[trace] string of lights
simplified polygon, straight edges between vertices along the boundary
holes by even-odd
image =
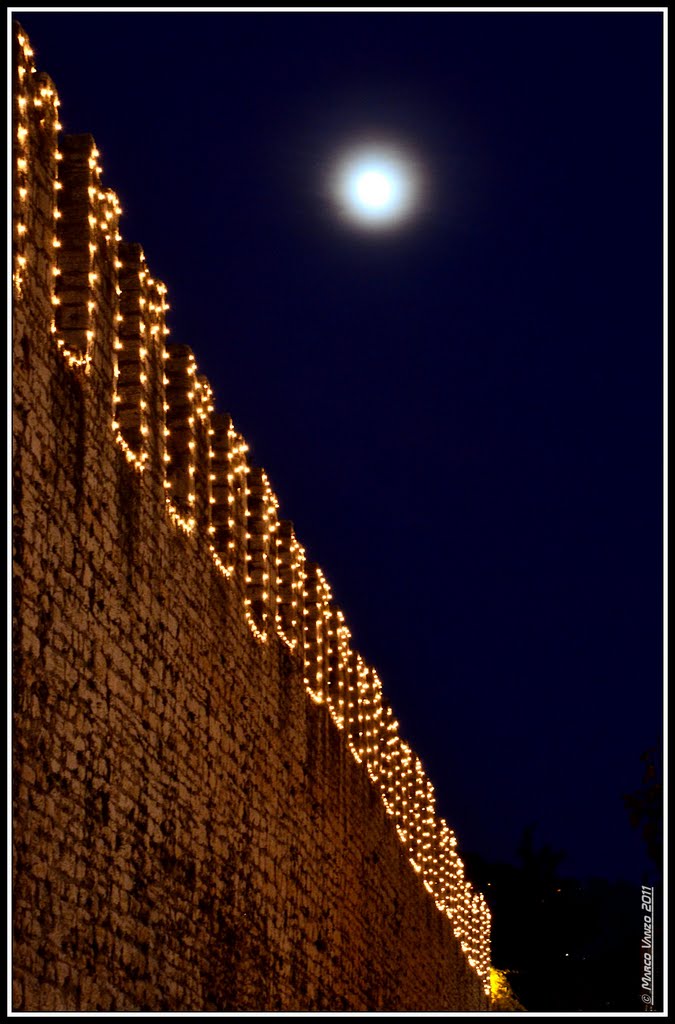
[[[21,304],[34,255],[31,190],[37,188],[31,163],[39,131],[50,133],[54,224],[49,271],[50,304],[55,312],[48,327],[70,369],[89,375],[96,347],[112,336],[112,434],[145,487],[155,480],[170,522],[198,544],[205,541],[216,570],[227,580],[243,584],[245,618],[256,642],[266,644],[277,638],[302,662],[304,684],[311,701],[325,705],[357,763],[365,767],[414,869],[441,913],[448,917],[468,962],[489,993],[490,959],[490,912],[483,897],[465,877],[454,833],[436,813],[434,791],[420,760],[400,736],[398,721],[385,701],[379,676],[351,646],[351,634],[321,568],[308,562],[291,524],[278,518],[279,503],[264,470],[247,464],[248,446],[229,418],[215,413],[212,390],[206,378],[198,374],[195,356],[186,345],[166,345],[166,286],[152,278],[140,247],[122,243],[118,224],[122,212],[115,193],[102,187],[98,149],[91,147],[86,154],[89,251],[83,270],[87,299],[78,328],[69,328],[63,312],[59,253],[65,240],[63,225],[69,218],[56,201],[63,188],[61,166],[81,158],[76,149],[59,151],[58,97],[46,78],[36,74],[28,41],[20,35],[15,102],[16,139],[13,286],[16,304]],[[112,284],[113,304],[103,300],[103,284]],[[101,318],[113,318],[112,334],[102,329]]]

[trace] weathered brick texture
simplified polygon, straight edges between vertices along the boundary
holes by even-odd
[[[306,561],[291,525],[280,519],[267,476],[247,462],[245,444],[226,415],[214,413],[211,392],[187,347],[166,345],[166,288],[152,278],[141,249],[120,240],[118,200],[102,185],[98,153],[90,136],[60,138],[54,85],[32,69],[29,43],[17,25],[14,145],[15,254],[13,496],[13,981],[15,1011],[443,1011],[484,1009],[489,927],[486,907],[464,882],[451,831],[435,818],[431,785],[403,740],[376,675],[349,646],[349,632],[320,569]]]

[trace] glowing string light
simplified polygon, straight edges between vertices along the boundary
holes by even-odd
[[[255,472],[255,487],[249,487],[248,445],[229,424],[226,466],[208,465],[215,456],[210,442],[213,396],[207,380],[198,375],[194,355],[188,358],[180,388],[192,406],[188,421],[192,439],[186,447],[185,495],[182,506],[171,493],[173,462],[163,443],[172,435],[160,412],[172,415],[166,391],[174,371],[157,369],[171,360],[162,342],[167,335],[165,287],[149,273],[143,255],[137,277],[137,313],[129,319],[114,305],[113,322],[133,344],[126,353],[134,367],[130,391],[120,387],[118,353],[126,348],[118,334],[113,339],[112,429],[115,439],[136,471],[143,473],[152,452],[157,458],[169,519],[190,537],[204,530],[217,572],[231,580],[237,570],[248,577],[245,613],[254,638],[265,643],[274,635],[305,663],[307,694],[317,703],[325,704],[336,727],[344,733],[356,762],[364,764],[426,893],[449,921],[469,965],[489,992],[491,914],[483,897],[466,878],[454,833],[436,813],[433,787],[418,757],[400,737],[392,710],[385,704],[380,679],[351,646],[351,635],[341,611],[332,604],[332,591],[318,566],[307,572],[306,556],[293,531],[278,523],[278,502],[263,471]],[[101,343],[103,308],[100,298],[101,286],[113,272],[117,300],[123,293],[116,272],[126,270],[125,301],[131,296],[128,270],[116,256],[121,208],[114,194],[100,186],[101,167],[95,147],[89,154],[90,240],[85,354],[73,350],[60,334],[59,264],[61,212],[57,200],[62,187],[57,169],[63,157],[54,141],[54,230],[49,271],[50,298],[55,314],[49,329],[69,367],[88,369],[96,346]],[[35,85],[29,44],[22,38],[23,60],[19,67],[16,94],[16,247],[13,274],[17,299],[21,297],[25,274],[30,267],[32,118],[40,116],[58,132],[58,99],[52,89]],[[226,547],[217,551],[212,541],[216,490],[225,497]],[[138,424],[137,445],[126,441],[120,423],[125,395],[138,394],[132,420]],[[371,178],[360,183],[373,207],[385,204],[384,183]]]

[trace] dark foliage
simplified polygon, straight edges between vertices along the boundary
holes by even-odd
[[[507,972],[512,991],[527,1011],[554,1012],[631,1012],[645,1009],[641,1000],[641,961],[642,915],[639,884],[598,879],[582,880],[560,877],[559,867],[565,855],[547,845],[535,846],[533,827],[526,829],[519,846],[519,864],[492,863],[477,855],[464,855],[468,871],[477,888],[485,893],[493,914],[492,959],[494,966]],[[661,904],[659,891],[655,898],[658,919]],[[660,956],[657,939],[656,960]]]

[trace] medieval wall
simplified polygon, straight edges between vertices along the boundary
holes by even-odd
[[[277,501],[264,471],[248,463],[245,443],[227,416],[215,412],[212,393],[187,346],[168,344],[166,287],[152,277],[140,246],[122,241],[118,199],[103,183],[98,151],[91,136],[62,136],[55,85],[33,66],[29,41],[15,26],[13,409],[13,1006],[15,1010],[443,1011],[486,1008],[489,973],[489,911],[465,878],[453,833],[435,813],[433,786],[402,735],[376,674],[350,646],[350,633],[322,571],[308,561],[291,524],[280,519]]]

